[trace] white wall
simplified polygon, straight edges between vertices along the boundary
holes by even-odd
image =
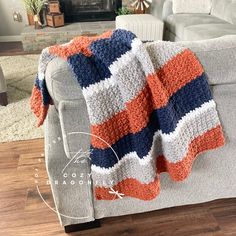
[[[25,8],[22,0],[0,0],[0,41],[16,41],[20,40],[20,35],[24,26],[28,24],[28,22]],[[21,14],[22,18],[22,22],[13,21],[13,13],[14,11],[18,12]]]

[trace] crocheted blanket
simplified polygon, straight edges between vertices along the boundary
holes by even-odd
[[[168,172],[173,181],[182,181],[189,175],[194,160],[199,153],[222,146],[224,142],[224,137],[216,109],[216,105],[212,97],[203,68],[193,52],[188,49],[170,42],[159,42],[142,43],[133,33],[123,30],[114,30],[97,37],[78,37],[67,44],[54,46],[44,49],[40,58],[39,69],[31,100],[32,109],[39,119],[39,126],[44,122],[51,99],[46,88],[45,73],[47,63],[57,56],[67,61],[75,78],[81,87],[86,103],[91,126],[91,165],[94,190],[97,199],[110,200],[128,196],[144,200],[154,199],[160,192],[160,172]]]

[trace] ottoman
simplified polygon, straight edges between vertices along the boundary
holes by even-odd
[[[1,66],[0,67],[0,105],[2,106],[6,106],[8,104],[7,99],[7,94],[6,83],[3,73]]]
[[[163,22],[159,19],[149,14],[132,14],[130,15],[121,15],[116,17],[116,29],[121,28],[119,29],[124,29],[128,30],[132,32],[139,38],[143,41],[151,41],[162,40],[163,34]]]

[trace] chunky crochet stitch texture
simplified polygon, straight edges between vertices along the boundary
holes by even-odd
[[[82,89],[87,105],[92,137],[91,142],[91,165],[94,190],[97,199],[110,200],[120,197],[113,192],[121,193],[125,196],[146,200],[154,199],[160,192],[160,172],[168,172],[173,181],[182,181],[189,175],[193,162],[199,153],[224,145],[224,137],[216,109],[216,105],[212,97],[203,68],[194,54],[188,49],[169,42],[162,42],[142,43],[133,33],[123,30],[114,30],[97,37],[78,37],[67,44],[50,47],[43,50],[40,61],[39,70],[31,100],[32,109],[39,119],[39,126],[43,123],[51,100],[45,85],[45,72],[48,62],[55,57],[61,57],[67,61],[75,77]]]

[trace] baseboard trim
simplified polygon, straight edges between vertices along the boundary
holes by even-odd
[[[21,41],[22,39],[21,35],[13,35],[11,36],[0,36],[0,42],[10,42]]]

